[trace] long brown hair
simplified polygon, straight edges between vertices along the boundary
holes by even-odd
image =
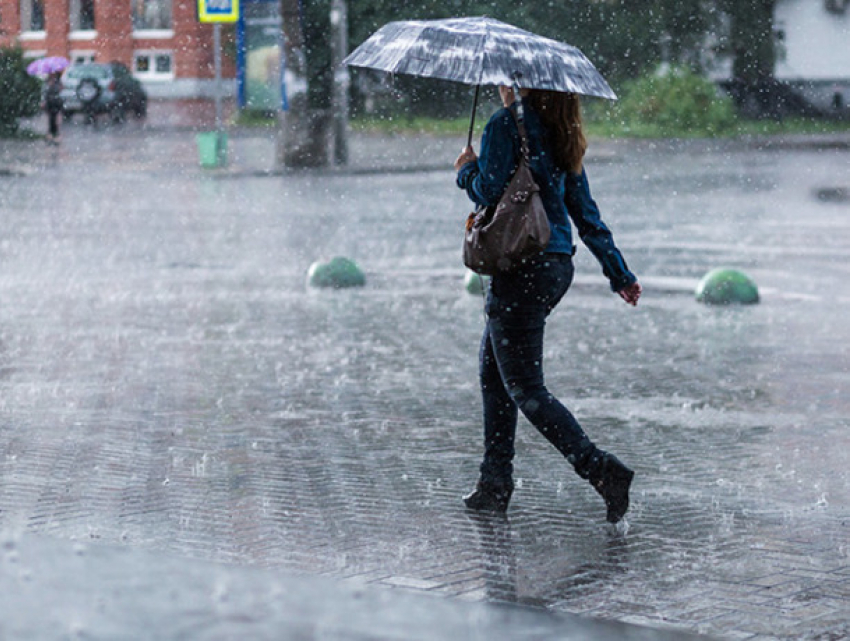
[[[587,144],[583,129],[579,98],[577,94],[531,89],[527,98],[530,104],[540,117],[543,124],[550,134],[556,165],[562,169],[578,173],[582,172],[582,163]]]

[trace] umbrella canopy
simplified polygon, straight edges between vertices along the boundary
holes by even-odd
[[[616,95],[595,67],[579,49],[570,45],[546,38],[490,18],[474,17],[427,21],[405,21],[388,23],[355,49],[343,62],[348,65],[410,75],[454,81],[476,86],[487,85],[511,85],[515,82],[522,88],[540,89],[616,99]]]
[[[59,56],[47,57],[36,60],[29,64],[26,69],[28,74],[34,76],[49,75],[49,74],[62,71],[68,67],[70,63],[66,58]]]

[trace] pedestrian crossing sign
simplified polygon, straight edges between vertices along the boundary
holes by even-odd
[[[226,23],[237,22],[239,18],[239,0],[198,0],[198,9],[200,22],[205,23]]]

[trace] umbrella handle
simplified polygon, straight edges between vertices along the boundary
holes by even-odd
[[[521,74],[517,72],[513,75],[512,90],[513,88],[515,102],[517,106],[517,115],[520,122],[524,122],[524,110],[522,98],[520,91],[521,91],[518,80]]]
[[[475,119],[480,89],[480,85],[476,85],[473,104],[471,113],[467,144],[467,148],[471,146]]]

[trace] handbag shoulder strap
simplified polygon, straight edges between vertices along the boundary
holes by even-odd
[[[524,109],[523,102],[518,84],[514,81],[513,88],[515,98],[516,110],[510,110],[514,118],[518,128],[521,142],[521,152],[526,163],[529,163],[530,152],[529,150],[527,133],[524,122]]]

